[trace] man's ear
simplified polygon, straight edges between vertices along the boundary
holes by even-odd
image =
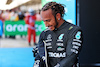
[[[56,15],[56,19],[59,20],[61,19],[61,17],[60,13],[57,13]]]

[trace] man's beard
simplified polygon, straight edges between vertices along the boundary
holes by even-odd
[[[56,28],[52,31],[56,31],[57,29],[58,23],[56,17],[55,20],[56,25],[54,27]]]

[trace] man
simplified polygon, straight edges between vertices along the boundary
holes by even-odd
[[[42,19],[44,22],[46,27],[49,27],[41,33],[38,44],[39,44],[38,51],[39,49],[39,52],[36,57],[35,60],[34,67],[77,67],[78,57],[80,50],[80,49],[82,45],[82,32],[80,28],[80,27],[77,26],[70,23],[69,23],[63,19],[64,13],[65,13],[64,8],[62,5],[55,2],[50,2],[46,4],[45,4],[42,9],[41,11],[41,15]]]
[[[31,45],[31,35],[34,35],[32,36],[33,38],[33,42],[35,46],[36,44],[36,38],[35,25],[36,16],[34,10],[33,9],[29,9],[29,15],[25,17],[25,21],[27,25],[28,23],[28,42],[30,47]]]

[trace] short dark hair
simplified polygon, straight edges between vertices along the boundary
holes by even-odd
[[[42,11],[45,11],[49,9],[52,9],[54,17],[55,16],[56,16],[57,13],[60,13],[61,15],[61,17],[63,17],[65,13],[64,7],[65,5],[54,2],[49,2],[47,3],[43,6]]]

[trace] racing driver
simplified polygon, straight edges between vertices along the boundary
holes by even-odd
[[[48,2],[50,3],[46,3],[41,10],[41,17],[44,22],[46,27],[48,28],[42,32],[39,38],[38,47],[39,52],[35,58],[35,62],[33,67],[77,67],[78,65],[78,57],[80,52],[80,48],[81,49],[83,40],[82,35],[82,31],[80,27],[70,23],[64,20],[63,17],[65,13],[64,6],[61,4],[54,2]]]

